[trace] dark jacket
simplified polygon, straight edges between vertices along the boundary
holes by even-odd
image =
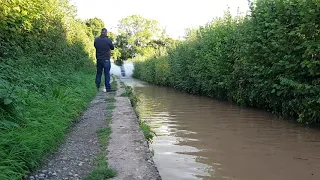
[[[114,50],[114,45],[113,45],[111,40],[107,37],[109,36],[102,35],[98,37],[97,37],[94,42],[94,46],[96,49],[96,59],[99,60],[110,60],[110,56],[111,56],[110,50]]]

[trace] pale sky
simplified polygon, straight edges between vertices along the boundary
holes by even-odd
[[[159,21],[161,25],[166,29],[168,35],[175,38],[179,36],[185,36],[185,28],[196,27],[204,25],[215,17],[222,16],[228,5],[233,15],[236,14],[238,6],[241,11],[246,11],[248,8],[247,0],[169,0],[115,0],[111,1],[107,0],[71,0],[71,4],[76,5],[78,12],[78,17],[83,20],[95,17],[99,18],[103,20],[108,30],[115,31],[119,20],[128,16],[136,14],[140,15],[148,19],[151,19]]]

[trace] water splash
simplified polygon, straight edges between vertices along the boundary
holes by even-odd
[[[110,73],[119,77],[131,77],[133,72],[134,66],[135,65],[131,62],[124,62],[122,66],[118,66],[113,63],[115,62],[112,62],[111,65]]]

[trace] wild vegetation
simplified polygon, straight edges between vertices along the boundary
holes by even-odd
[[[233,17],[227,12],[224,17],[214,19],[205,26],[189,31],[185,40],[180,42],[176,47],[168,50],[168,55],[151,58],[145,61],[135,63],[134,76],[156,84],[169,86],[192,93],[233,101],[241,105],[259,107],[275,113],[281,116],[294,118],[305,124],[320,124],[320,118],[320,29],[320,0],[257,0],[252,6],[250,11],[246,17]]]
[[[94,85],[94,60],[93,35],[91,29],[83,22],[75,18],[75,9],[64,0],[3,0],[0,4],[0,109],[0,179],[21,179],[31,171],[37,168],[44,156],[55,149],[64,136],[65,132],[72,123],[86,107],[88,103],[96,93]]]

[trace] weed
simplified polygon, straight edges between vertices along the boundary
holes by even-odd
[[[104,156],[99,156],[99,159],[103,159],[98,161],[100,162],[97,162],[97,167],[93,169],[93,171],[84,179],[87,180],[102,180],[114,177],[118,174],[117,173],[114,169],[108,168],[108,164]]]
[[[105,127],[100,129],[97,131],[100,148],[99,156],[95,159],[94,167],[92,171],[85,179],[86,180],[102,180],[111,178],[116,176],[117,172],[113,169],[108,167],[108,163],[106,157],[107,153],[106,151],[109,138],[112,132],[110,126],[109,128],[109,124],[112,119],[112,111],[115,107],[112,102],[115,102],[115,98],[107,98],[106,101],[112,104],[107,106],[108,111],[109,110],[107,113],[105,121]]]
[[[114,169],[108,167],[108,162],[107,162],[105,149],[107,148],[108,139],[109,135],[110,137],[111,131],[110,127],[106,127],[98,130],[98,136],[100,147],[100,155],[95,159],[94,163],[94,167],[92,171],[92,172],[84,179],[89,180],[106,179],[114,177],[118,174],[117,173]]]
[[[125,92],[120,95],[122,97],[128,97],[129,95]]]
[[[109,105],[105,108],[108,110],[113,110],[117,107],[113,105]]]
[[[150,126],[145,123],[145,122],[140,120],[139,122],[140,126],[141,129],[144,135],[147,140],[147,141],[151,142],[154,136],[156,136],[156,133],[153,131],[152,131]]]
[[[116,99],[114,98],[106,98],[105,101],[109,103],[117,102],[116,101]]]

